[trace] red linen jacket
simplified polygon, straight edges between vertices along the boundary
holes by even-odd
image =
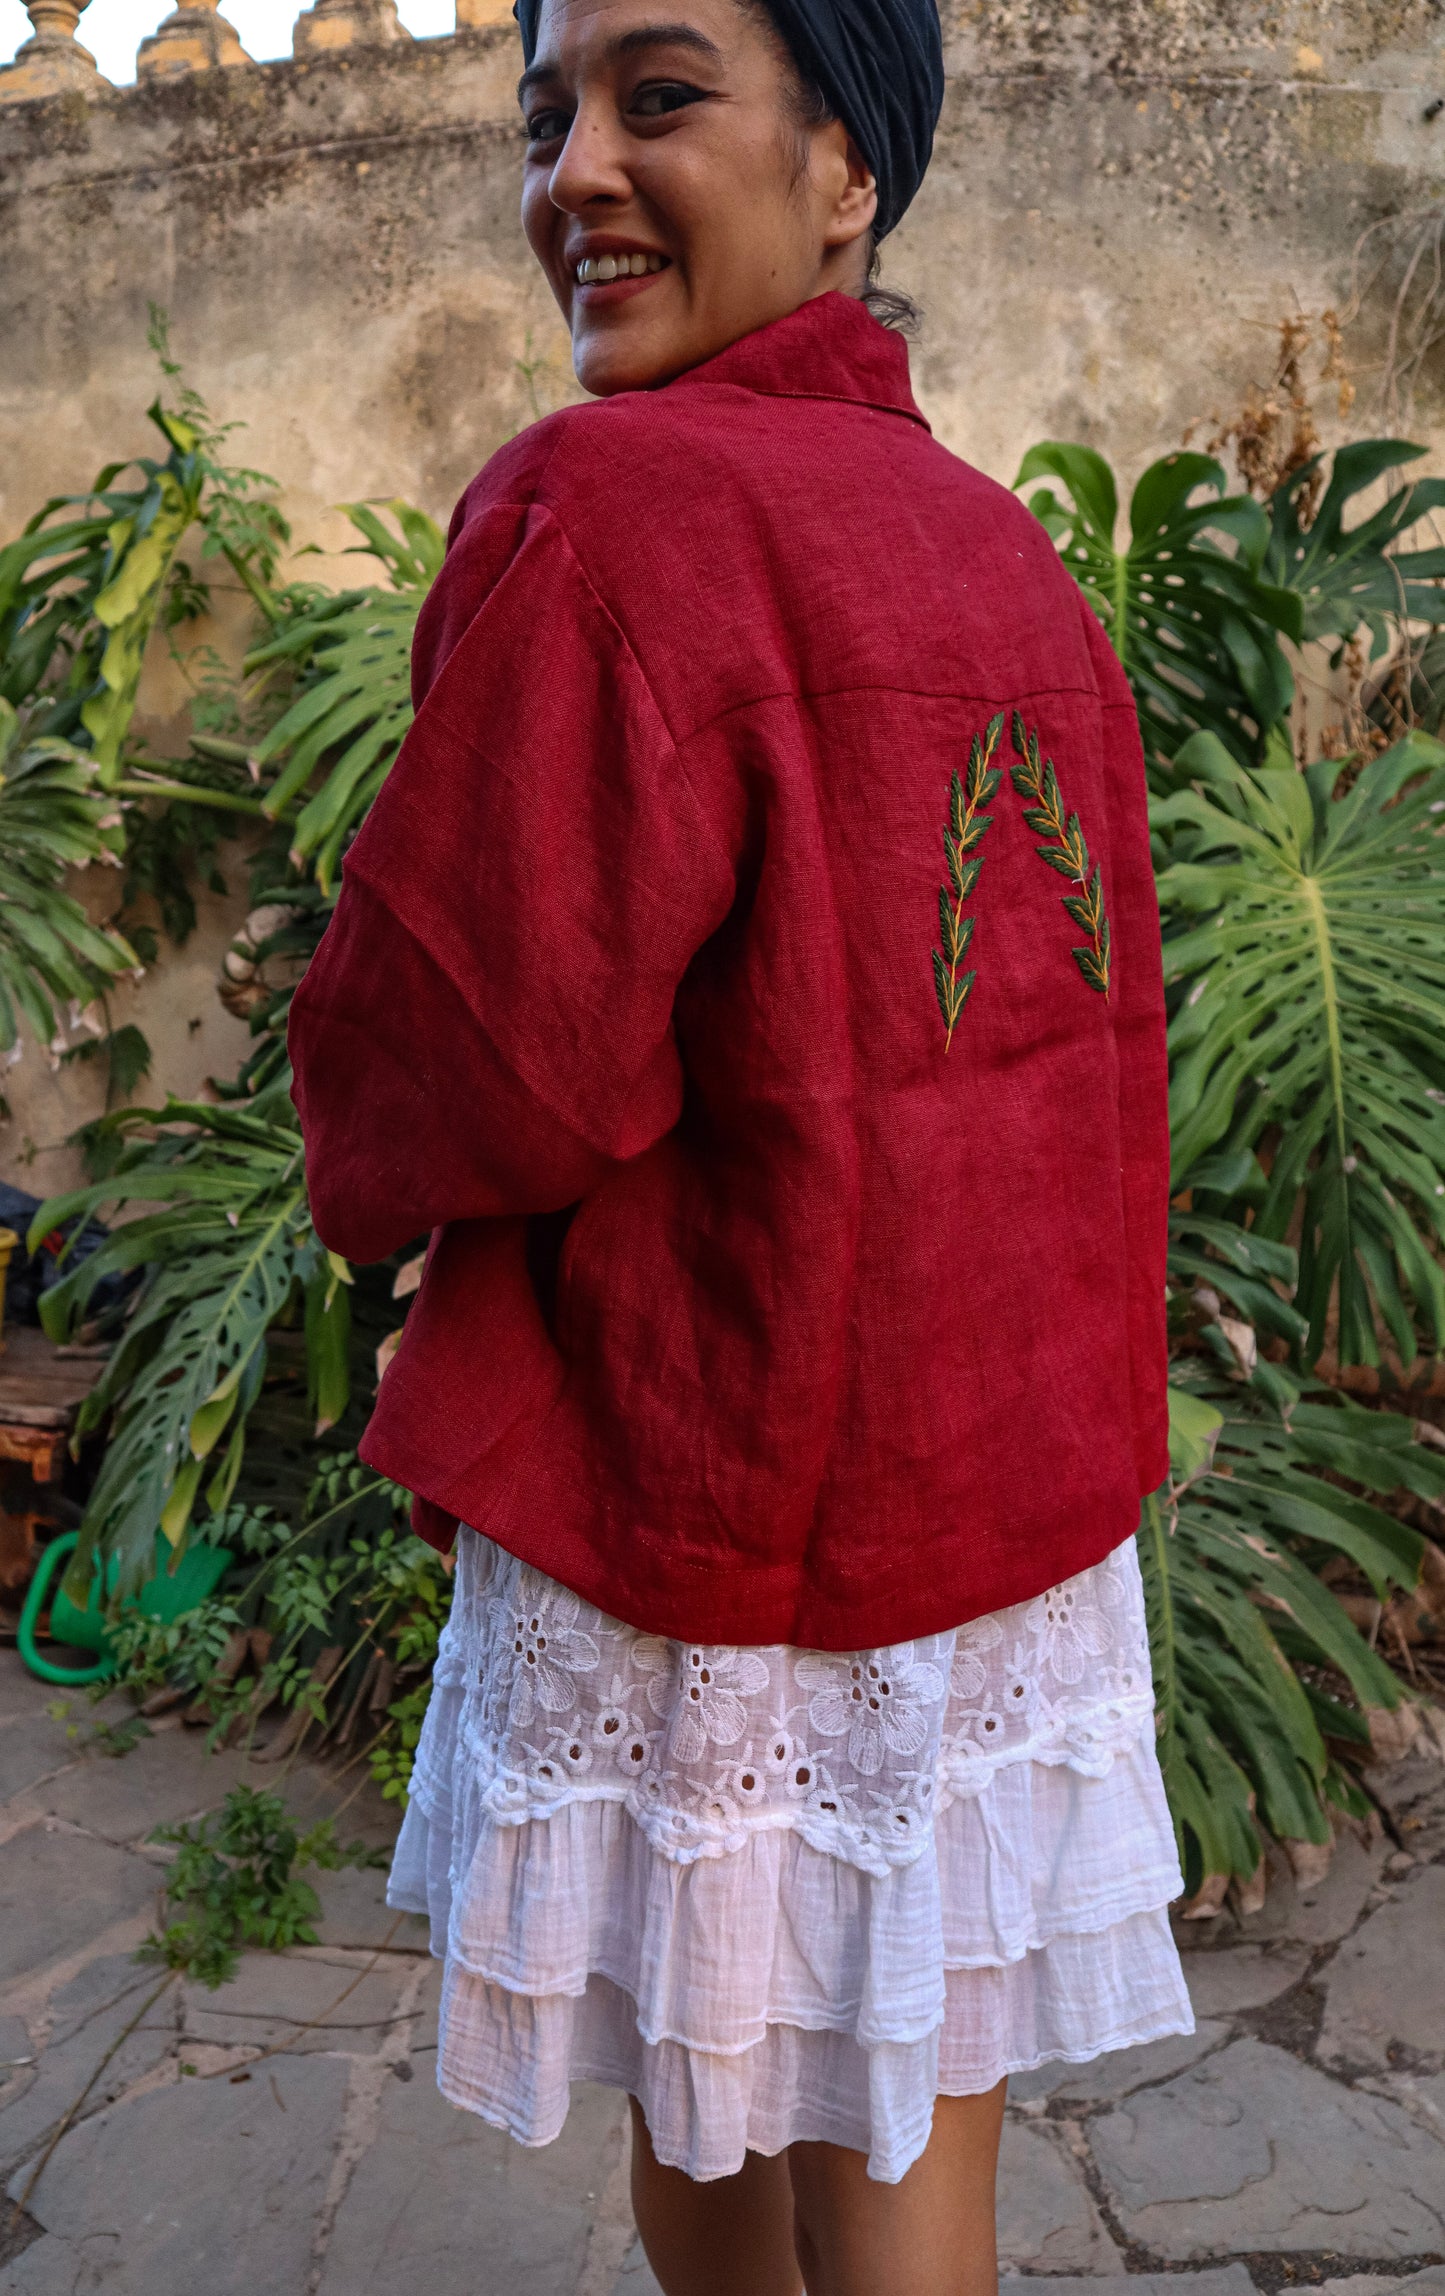
[[[910,392],[906,346],[851,299],[826,295],[666,386],[556,413],[497,453],[465,495],[415,642],[416,725],[350,854],[337,911],[296,998],[290,1032],[316,1225],[329,1247],[364,1262],[433,1230],[425,1277],[362,1447],[364,1458],[420,1495],[419,1528],[445,1545],[459,1517],[629,1623],[683,1639],[854,1648],[935,1631],[1033,1595],[1112,1550],[1166,1470],[1164,1239],[1168,1155],[1160,946],[1136,719],[1120,668],[1043,530],[1013,497],[935,444]],[[546,1216],[576,1204],[551,1287],[537,1276]]]

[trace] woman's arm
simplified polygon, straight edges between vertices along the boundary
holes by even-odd
[[[316,1227],[331,1248],[364,1262],[445,1221],[550,1210],[587,1194],[617,1161],[636,1155],[675,1123],[683,1082],[672,1030],[673,995],[693,953],[725,917],[735,889],[730,861],[682,774],[670,737],[624,636],[590,586],[556,520],[544,509],[512,503],[484,509],[460,530],[426,614],[450,642],[399,758],[348,857],[338,909],[294,1001],[289,1034]]]

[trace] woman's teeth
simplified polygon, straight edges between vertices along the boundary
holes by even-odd
[[[628,276],[636,277],[663,269],[665,260],[660,254],[635,252],[631,254],[608,255],[584,258],[575,265],[576,284],[607,283]]]

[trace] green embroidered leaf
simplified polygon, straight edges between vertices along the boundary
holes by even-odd
[[[943,959],[935,949],[932,955],[936,995],[945,1028],[951,1032],[953,1024],[951,1009],[953,986]]]
[[[945,1053],[950,1048],[953,1032],[973,987],[976,973],[960,974],[959,969],[969,949],[976,920],[962,916],[963,905],[975,889],[983,863],[978,849],[994,818],[979,808],[986,806],[1002,782],[1002,771],[990,765],[1003,732],[1004,712],[996,713],[981,736],[976,733],[970,742],[966,788],[956,769],[950,777],[948,823],[943,834],[947,883],[939,889],[940,949],[932,952],[935,991],[945,1031]]]
[[[1061,896],[1061,904],[1072,922],[1091,936],[1089,947],[1074,947],[1071,953],[1086,984],[1108,998],[1110,981],[1110,938],[1099,867],[1092,865],[1078,814],[1065,815],[1061,791],[1053,761],[1042,757],[1037,732],[1026,727],[1018,710],[1012,718],[1013,745],[1019,761],[1010,769],[1016,794],[1034,801],[1024,808],[1023,819],[1030,831],[1051,841],[1034,847],[1041,861],[1079,887],[1075,894]]]

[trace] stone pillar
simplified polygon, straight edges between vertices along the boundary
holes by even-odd
[[[250,61],[232,25],[217,13],[217,0],[181,0],[175,10],[137,50],[137,76],[143,80],[242,64]]]
[[[514,24],[512,0],[455,0],[455,21],[458,30],[487,28],[500,24]]]
[[[394,0],[317,0],[315,5],[298,16],[293,31],[293,56],[304,58],[355,45],[387,45],[411,40],[411,35],[399,21]]]
[[[109,86],[98,70],[92,56],[78,43],[76,32],[79,16],[88,0],[27,0],[27,10],[34,35],[19,48],[12,64],[0,69],[0,103],[23,101],[69,91],[96,95]]]

